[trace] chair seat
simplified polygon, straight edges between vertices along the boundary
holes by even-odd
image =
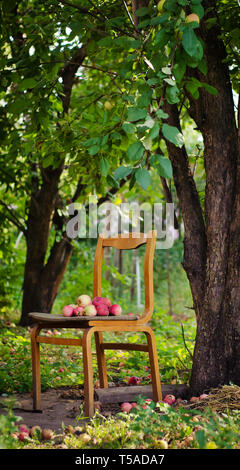
[[[65,317],[59,314],[54,314],[35,312],[31,312],[33,313],[29,313],[29,317],[31,317],[34,323],[38,323],[41,325],[46,325],[46,327],[53,326],[51,327],[72,328],[84,328],[88,326],[89,321],[107,321],[105,322],[114,321],[134,321],[139,320],[140,316],[127,315],[115,316],[87,316],[69,317]]]

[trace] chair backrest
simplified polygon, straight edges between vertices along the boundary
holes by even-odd
[[[146,245],[144,261],[144,278],[145,300],[145,309],[141,319],[148,322],[152,315],[154,304],[153,281],[153,261],[156,239],[156,231],[154,230],[147,233],[136,233],[136,232],[120,234],[109,238],[103,234],[100,234],[98,239],[94,261],[93,282],[93,296],[101,296],[101,288],[102,266],[103,251],[105,247],[113,247],[120,250],[129,250],[137,248],[145,243]]]

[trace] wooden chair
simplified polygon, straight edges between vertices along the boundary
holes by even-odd
[[[40,352],[40,343],[82,346],[83,357],[84,381],[84,415],[90,417],[94,416],[94,395],[91,339],[94,333],[95,338],[100,387],[107,388],[108,384],[105,357],[104,351],[108,349],[117,350],[130,350],[143,351],[149,354],[153,393],[153,398],[156,402],[162,400],[160,378],[154,333],[148,323],[152,316],[154,304],[153,299],[153,257],[155,248],[156,232],[152,231],[147,234],[141,233],[135,233],[123,234],[110,238],[100,235],[98,239],[93,269],[93,296],[101,296],[101,280],[103,251],[105,247],[114,247],[121,250],[135,249],[141,245],[146,244],[144,263],[145,305],[144,314],[132,316],[125,315],[100,317],[65,317],[58,315],[34,312],[29,314],[32,322],[31,333],[32,361],[33,387],[33,410],[41,410]],[[143,332],[146,336],[147,344],[114,343],[103,342],[103,332]],[[84,331],[82,339],[52,337],[40,335],[40,331],[46,328],[76,328]]]

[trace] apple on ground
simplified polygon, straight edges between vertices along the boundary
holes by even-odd
[[[121,404],[121,410],[124,412],[129,413],[132,408],[132,406],[129,402],[125,402]]]
[[[199,398],[202,399],[204,399],[208,398],[208,394],[204,393],[202,394],[201,394]]]
[[[166,403],[169,403],[167,404],[172,405],[176,400],[175,396],[171,394],[167,394],[164,399],[163,401]]]
[[[35,437],[41,436],[42,430],[40,426],[36,425],[35,425],[31,427],[29,434],[31,438],[35,436],[37,436]]]
[[[110,306],[109,310],[110,314],[116,316],[121,315],[122,311],[122,310],[121,306],[117,304],[114,304]]]
[[[24,424],[20,424],[22,425],[19,425],[19,431],[25,433],[29,434],[29,429],[27,425]]]
[[[53,437],[53,431],[50,429],[43,429],[41,435],[42,440],[51,440]]]
[[[130,377],[128,381],[128,385],[136,385],[140,384],[141,381],[139,377],[133,376],[131,377]]]
[[[83,314],[85,316],[95,316],[97,315],[97,311],[94,305],[90,304],[91,305],[87,305],[84,309]]]
[[[91,304],[92,303],[91,298],[89,295],[83,294],[84,295],[80,295],[77,299],[77,302],[78,306],[86,307],[87,306]]]
[[[21,441],[25,441],[26,437],[27,439],[29,435],[27,432],[20,432],[18,435],[18,439]]]
[[[199,400],[199,397],[194,396],[190,398],[190,402],[195,402]]]

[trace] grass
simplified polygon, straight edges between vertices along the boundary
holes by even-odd
[[[121,412],[114,416],[106,417],[97,411],[94,418],[82,426],[82,415],[79,413],[78,422],[71,426],[63,426],[62,432],[48,441],[43,441],[38,433],[33,438],[27,437],[21,442],[13,436],[19,424],[11,406],[11,398],[16,392],[31,391],[32,382],[29,331],[6,319],[1,319],[0,338],[0,371],[1,395],[11,397],[6,402],[9,409],[7,415],[0,415],[0,447],[7,448],[56,449],[60,448],[81,449],[206,449],[240,449],[240,411],[233,409],[223,408],[220,412],[210,407],[196,409],[184,403],[176,403],[172,406],[162,403],[147,402],[142,397],[138,402],[136,408],[132,408],[129,414]],[[187,317],[171,316],[159,309],[154,316],[153,326],[156,337],[162,383],[187,383],[191,366],[191,354],[194,346],[195,322],[191,315]],[[83,383],[82,364],[79,351],[71,347],[43,345],[41,365],[43,389],[66,385],[71,386]],[[133,375],[140,377],[142,384],[150,383],[147,357],[144,353],[107,351],[107,357],[109,380],[125,382]],[[135,337],[123,332],[121,340],[140,341],[141,337]],[[74,332],[62,331],[63,337]],[[94,366],[94,381],[98,380]],[[56,334],[56,331],[50,331],[46,334]],[[96,367],[96,358],[94,354],[94,362]]]

